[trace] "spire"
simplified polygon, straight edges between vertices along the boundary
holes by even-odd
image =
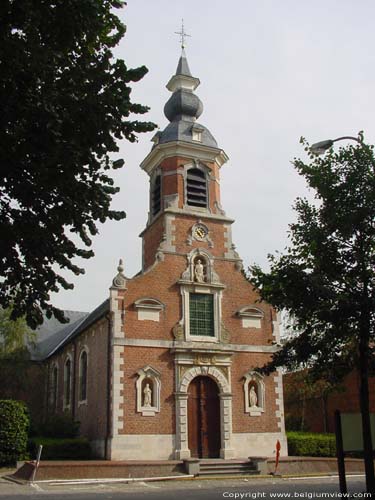
[[[196,144],[200,143],[205,146],[217,147],[216,141],[207,128],[196,122],[203,110],[203,105],[199,97],[193,93],[200,84],[200,80],[192,75],[188,63],[185,51],[185,37],[190,36],[186,34],[182,19],[182,26],[180,31],[176,32],[181,38],[181,52],[176,71],[169,81],[166,87],[172,93],[164,108],[164,113],[170,123],[161,133],[160,131],[153,137],[154,147],[156,147],[160,144],[177,141],[194,143]]]
[[[192,77],[188,64],[184,48],[182,48],[182,52],[179,60],[175,75],[182,75]]]

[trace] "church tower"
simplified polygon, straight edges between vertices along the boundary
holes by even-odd
[[[112,316],[111,436],[109,455],[111,459],[184,459],[192,457],[235,458],[264,455],[272,456],[277,439],[282,443],[282,454],[287,454],[284,426],[281,373],[263,377],[255,370],[267,362],[279,343],[276,313],[267,303],[258,302],[258,294],[242,275],[242,263],[232,242],[231,225],[234,221],[226,216],[220,201],[220,170],[228,158],[208,129],[198,121],[203,111],[202,102],[194,92],[201,82],[191,73],[183,50],[176,71],[166,86],[172,94],[163,109],[169,123],[164,130],[155,134],[151,151],[140,166],[149,176],[150,188],[149,212],[146,226],[141,234],[143,245],[142,270],[132,279],[124,279],[122,266],[113,282],[110,300]]]
[[[208,129],[197,121],[203,110],[202,101],[193,93],[200,83],[199,79],[192,76],[183,50],[176,71],[166,86],[172,93],[164,108],[164,113],[170,123],[162,132],[157,132],[153,138],[154,146],[140,167],[150,176],[150,209],[146,230],[142,233],[143,243],[143,272],[158,259],[162,259],[165,252],[180,253],[188,253],[195,248],[212,249],[211,254],[232,259],[240,266],[240,262],[231,244],[230,226],[233,221],[226,217],[220,202],[220,169],[228,158],[224,151],[219,148],[216,141]]]

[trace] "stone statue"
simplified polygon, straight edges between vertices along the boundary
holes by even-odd
[[[143,406],[146,407],[151,407],[152,403],[152,391],[149,385],[149,383],[147,383],[145,387],[143,392],[144,394]]]
[[[257,407],[258,397],[257,399],[257,394],[256,394],[254,386],[251,386],[249,395],[250,407]]]
[[[198,259],[194,269],[195,279],[197,282],[202,283],[205,281],[204,278],[204,267],[200,259]]]

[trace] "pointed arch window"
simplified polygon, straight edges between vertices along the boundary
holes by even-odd
[[[203,208],[207,208],[207,183],[206,176],[205,172],[197,168],[190,168],[187,172],[187,184],[186,189],[187,203],[188,205]]]
[[[87,399],[87,378],[88,360],[88,356],[86,350],[82,350],[79,361],[79,401],[84,403]]]
[[[56,364],[55,363],[52,367],[51,371],[50,386],[50,408],[52,412],[55,412],[57,408],[58,383],[58,369]]]
[[[70,357],[68,357],[64,365],[64,408],[66,408],[70,407],[71,401],[71,382],[72,378],[71,374],[72,368],[72,363]]]

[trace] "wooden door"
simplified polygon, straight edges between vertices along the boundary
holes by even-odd
[[[192,457],[207,458],[218,458],[220,453],[220,402],[218,394],[218,388],[215,382],[208,377],[198,376],[190,383],[188,391],[188,442]]]

